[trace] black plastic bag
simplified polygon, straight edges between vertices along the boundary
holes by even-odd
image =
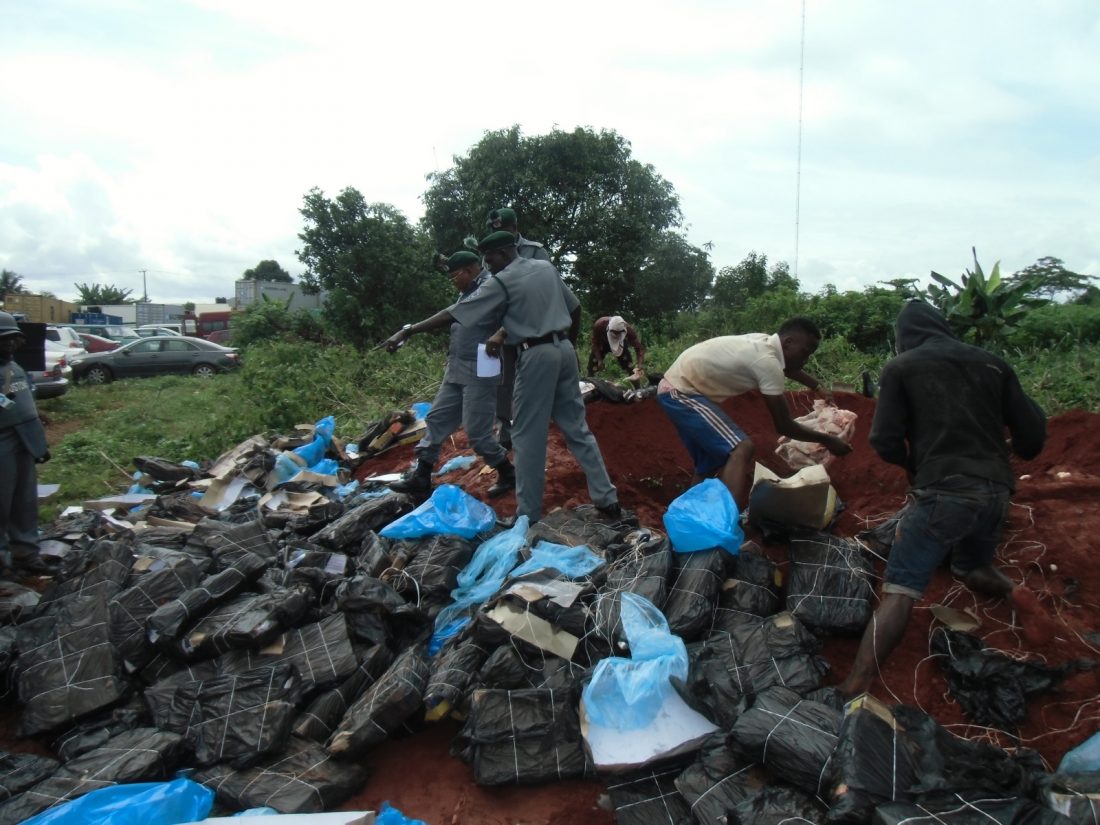
[[[180,686],[194,682],[211,680],[221,675],[216,661],[206,661],[185,665],[174,661],[169,662],[175,669],[169,670],[165,661],[165,668],[157,668],[158,680],[144,689],[141,696],[152,717],[154,725],[162,729],[167,729],[170,717],[172,704],[176,691]],[[148,666],[142,674],[152,676]]]
[[[36,615],[41,616],[48,612],[53,613],[59,604],[71,595],[95,596],[105,601],[120,591],[126,584],[133,561],[132,548],[129,542],[98,539],[85,550],[71,554],[64,559],[62,571],[42,594]]]
[[[294,723],[293,734],[323,744],[333,734],[348,708],[381,676],[392,663],[393,656],[384,645],[375,645],[363,654],[355,671],[336,686],[318,695],[300,715]]]
[[[545,515],[528,529],[527,545],[532,547],[540,541],[571,547],[586,545],[598,554],[609,545],[620,541],[622,534],[621,526],[609,523],[591,506],[557,510]]]
[[[111,599],[108,605],[110,614],[110,637],[125,662],[134,669],[142,668],[156,653],[147,638],[146,625],[149,616],[161,606],[197,585],[201,579],[200,571],[189,560],[183,559],[178,564],[142,574],[137,583],[120,592]]]
[[[219,803],[235,810],[267,806],[283,814],[319,813],[333,810],[362,788],[368,774],[367,768],[359,761],[335,761],[317,743],[294,738],[285,753],[248,769],[238,770],[222,765],[198,771],[194,780],[214,790]]]
[[[18,795],[28,788],[53,775],[59,767],[59,762],[52,758],[25,753],[16,753],[0,751],[0,802],[4,802]]]
[[[112,738],[124,732],[150,725],[150,715],[141,697],[133,696],[125,705],[116,707],[87,718],[58,738],[53,744],[53,750],[62,762],[68,762],[90,751],[103,746]]]
[[[257,556],[270,564],[277,560],[279,552],[269,533],[260,522],[254,519],[242,524],[236,524],[207,518],[199,522],[189,537],[187,545],[193,548],[199,547],[207,551],[214,561],[215,568],[222,571],[237,566],[242,556],[249,554]]]
[[[687,767],[675,780],[675,786],[690,808],[694,821],[703,825],[724,825],[724,818],[730,809],[753,794],[765,784],[766,778],[753,762],[736,753],[729,745],[726,733],[718,732],[710,736],[703,744],[696,761]]]
[[[643,528],[627,534],[623,543],[607,550],[616,554],[609,564],[597,571],[595,580],[600,589],[595,599],[591,638],[585,640],[587,644],[598,642],[601,648],[592,650],[595,659],[610,654],[621,655],[622,651],[615,646],[623,637],[620,613],[621,606],[619,597],[622,592],[629,592],[643,597],[660,609],[664,606],[667,595],[667,580],[674,564],[671,544],[664,534]]]
[[[777,566],[761,554],[746,551],[746,544],[737,555],[729,557],[734,561],[726,567],[732,567],[731,577],[723,582],[711,630],[729,631],[734,625],[745,623],[754,624],[761,618],[773,615],[780,610],[780,599],[777,587]]]
[[[357,669],[357,659],[342,615],[333,615],[318,622],[285,632],[277,643],[273,643],[262,651],[240,650],[227,652],[216,661],[222,673],[240,674],[262,667],[273,667],[283,663],[292,664],[299,675],[302,694],[308,696],[318,689],[333,685],[350,676]]]
[[[141,472],[149,476],[156,481],[173,483],[194,479],[197,475],[195,470],[185,465],[172,462],[163,458],[147,456],[140,456],[133,459],[134,466]]]
[[[240,675],[227,675],[180,685],[175,692],[164,728],[182,735],[193,750],[195,764],[202,767],[224,761],[237,768],[248,767],[271,755],[280,753],[288,742],[295,713],[293,704],[299,696],[299,683],[294,668],[287,663],[274,667],[262,668]]]
[[[407,495],[396,493],[389,493],[381,497],[369,499],[362,504],[358,505],[313,535],[313,541],[340,551],[348,552],[352,549],[359,546],[365,533],[369,531],[378,531],[397,518],[411,511],[414,506],[411,499]]]
[[[1069,825],[1070,820],[1063,815],[1040,805],[1029,799],[1015,796],[987,797],[980,795],[960,793],[945,793],[935,797],[924,799],[918,803],[895,802],[879,805],[870,821],[874,825],[994,825]]]
[[[210,658],[233,649],[247,649],[254,650],[264,647],[286,630],[300,621],[314,600],[313,591],[302,584],[288,589],[280,588],[272,592],[259,594],[242,594],[216,607],[200,619],[181,639],[180,651],[188,659]]]
[[[473,764],[474,780],[478,785],[533,784],[591,775],[593,768],[587,758],[581,735],[577,698],[573,690],[559,691],[526,689],[517,691],[477,690],[471,695],[468,719],[458,738],[464,757]]]
[[[358,576],[340,584],[336,587],[333,599],[325,605],[326,611],[338,611],[344,615],[348,624],[348,631],[354,639],[370,644],[387,644],[396,649],[402,649],[418,637],[427,625],[428,618],[419,608],[409,603],[385,581],[365,576]]]
[[[670,631],[688,641],[694,640],[712,624],[723,579],[726,553],[721,548],[696,552],[674,554],[675,568],[668,586],[667,597],[662,609],[668,620]]]
[[[758,791],[742,801],[734,805],[727,815],[726,825],[818,825],[824,821],[825,814],[823,808],[811,797],[796,788],[789,787],[779,784],[773,784]]]
[[[682,825],[691,821],[691,812],[687,802],[676,789],[675,781],[681,772],[680,766],[662,769],[646,769],[617,777],[607,786],[617,825]]]
[[[796,692],[781,686],[774,686],[757,695],[751,708],[739,716],[731,731],[732,738],[744,752],[765,766],[770,773],[813,795],[822,796],[826,793],[828,770],[837,741],[841,721],[840,714],[824,705],[804,700]]]
[[[873,592],[870,577],[873,573],[873,566],[868,555],[857,543],[823,533],[814,537],[794,540],[790,543],[791,572],[786,601],[787,610],[809,626],[817,630],[850,633],[860,633],[871,618]]]
[[[997,650],[985,647],[981,640],[971,635],[941,627],[935,629],[929,646],[946,674],[951,694],[975,723],[1000,729],[1012,733],[1027,716],[1027,699],[1048,690],[1063,680],[1069,669],[1068,665],[1050,666],[1038,661],[1023,661],[1011,658]]]
[[[1050,775],[1046,781],[1041,798],[1047,807],[1065,815],[1075,825],[1096,825],[1100,820],[1100,773],[1059,774]]]
[[[488,649],[477,644],[475,640],[462,637],[446,645],[431,661],[430,673],[424,695],[424,705],[430,715],[437,708],[441,708],[445,711],[461,706],[480,669],[484,664],[490,653]]]
[[[832,762],[830,823],[867,823],[877,805],[888,802],[907,801],[912,798],[911,788],[916,784],[919,774],[919,757],[916,744],[894,719],[890,710],[874,699],[863,697],[855,703],[844,717]]]
[[[408,600],[418,603],[425,595],[449,595],[457,586],[458,574],[466,567],[474,553],[474,544],[458,536],[446,535],[432,535],[416,541],[395,542],[391,547],[391,551],[397,559],[404,557],[408,559],[401,571],[393,576],[393,587]]]
[[[148,638],[156,646],[169,652],[174,652],[178,643],[190,626],[217,605],[229,599],[259,577],[268,566],[268,561],[252,553],[244,553],[237,558],[233,566],[207,577],[196,587],[186,591],[176,598],[161,606],[148,617],[147,624]]]
[[[11,581],[0,581],[0,624],[11,624],[32,616],[36,610],[40,599],[40,594],[32,589]]]
[[[398,657],[386,672],[348,709],[335,732],[327,743],[328,753],[343,759],[356,757],[385,740],[422,707],[423,693],[428,679],[428,667],[425,648],[419,645],[408,649]]]
[[[18,626],[17,643],[20,653],[17,663],[19,697],[24,707],[19,729],[20,735],[25,736],[56,729],[117,702],[124,694],[125,686],[120,676],[120,657],[110,638],[107,602],[93,596],[70,596],[58,603],[55,615],[36,619]]]
[[[801,694],[818,689],[829,665],[818,655],[819,641],[790,613],[780,613],[752,623],[735,624],[728,632],[712,632],[703,643],[689,647],[689,674],[685,684],[677,686],[684,699],[714,723],[727,730],[736,720],[741,699],[758,693],[775,685],[783,685]]]
[[[182,752],[182,740],[178,735],[149,728],[142,728],[116,735],[102,747],[89,752],[59,768],[49,777],[29,788],[20,795],[0,806],[0,823],[15,825],[43,811],[96,790],[116,784],[167,779],[177,769]]]

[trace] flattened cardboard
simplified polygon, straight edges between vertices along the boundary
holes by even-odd
[[[566,660],[571,660],[579,641],[576,636],[558,629],[542,618],[508,604],[501,603],[488,613],[488,617],[514,636]]]

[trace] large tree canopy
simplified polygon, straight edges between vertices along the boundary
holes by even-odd
[[[1053,300],[1060,296],[1067,296],[1072,300],[1082,295],[1090,286],[1090,281],[1098,280],[1096,276],[1083,275],[1066,269],[1062,260],[1052,256],[1045,256],[1011,276],[1007,281],[1010,286],[1026,282],[1032,285],[1029,295]]]
[[[485,218],[490,209],[507,206],[517,210],[521,234],[546,245],[552,260],[593,313],[622,312],[641,317],[653,317],[697,306],[706,294],[713,272],[706,252],[687,243],[676,230],[683,220],[673,186],[648,165],[633,159],[629,142],[613,131],[578,128],[570,132],[555,130],[545,135],[526,137],[516,127],[488,133],[463,157],[455,157],[452,169],[428,175],[430,185],[423,197],[426,207],[424,222],[439,248],[448,253],[461,248],[464,235],[485,235]],[[662,299],[652,299],[657,285]]]
[[[258,280],[262,281],[292,283],[293,279],[289,272],[283,269],[277,261],[273,260],[262,260],[253,268],[247,269],[241,277],[245,280]]]
[[[315,187],[305,197],[301,212],[306,224],[299,237],[305,245],[296,253],[306,269],[301,281],[309,290],[327,289],[324,311],[332,330],[359,347],[380,341],[405,323],[415,322],[445,306],[450,298],[445,278],[431,267],[430,243],[394,206],[381,203],[368,204],[359,190],[348,187],[331,200]]]
[[[715,279],[712,296],[712,300],[717,307],[727,309],[739,309],[750,299],[778,289],[787,289],[797,292],[800,286],[798,280],[790,274],[788,263],[781,261],[769,268],[767,256],[753,251],[748,254],[739,264],[722,268]]]
[[[77,291],[76,303],[84,305],[112,305],[135,302],[136,299],[130,298],[132,289],[102,284],[74,283],[74,287]]]

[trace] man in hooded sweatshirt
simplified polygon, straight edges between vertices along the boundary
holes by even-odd
[[[880,396],[870,431],[870,443],[883,460],[904,467],[910,480],[909,503],[899,523],[887,565],[882,600],[865,632],[852,668],[839,690],[850,698],[867,691],[883,663],[902,638],[914,604],[921,599],[937,567],[949,556],[952,572],[974,591],[1001,597],[1011,594],[1013,582],[992,563],[1015,483],[1009,450],[1027,460],[1039,455],[1046,438],[1045,413],[1023,390],[1013,369],[998,356],[957,340],[941,312],[920,301],[909,301],[896,320],[896,356],[883,368]]]
[[[600,317],[593,325],[591,332],[591,340],[590,353],[587,366],[587,374],[590,378],[603,369],[605,360],[610,356],[616,360],[623,371],[634,380],[640,380],[645,370],[645,349],[637,332],[623,317],[616,315]],[[637,358],[636,367],[631,357],[632,348]]]

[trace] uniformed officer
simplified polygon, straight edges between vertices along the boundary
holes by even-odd
[[[497,417],[500,422],[499,439],[505,447],[510,448],[512,444],[511,432],[513,415],[513,395],[515,378],[516,348],[506,343],[501,350],[502,376],[497,392]],[[517,254],[519,258],[550,261],[550,256],[542,244],[524,238],[519,231],[517,214],[513,209],[505,207],[490,211],[486,220],[487,232],[502,231],[509,231],[515,236]]]
[[[37,480],[36,465],[50,459],[44,429],[34,402],[31,383],[22,367],[12,357],[25,344],[25,339],[13,315],[0,311],[0,434],[0,557],[27,573],[49,573],[53,570],[38,554],[37,497]]]
[[[487,343],[491,354],[505,342],[517,348],[513,435],[517,482],[517,515],[526,515],[533,523],[541,517],[549,423],[553,419],[585,474],[591,499],[603,515],[615,518],[622,514],[615,488],[611,482],[594,436],[587,426],[574,344],[580,325],[580,303],[549,262],[519,258],[514,234],[504,229],[487,235],[478,246],[492,275],[470,298],[451,307],[450,315],[461,324],[472,327],[490,320],[503,326]]]
[[[489,275],[482,270],[480,256],[468,251],[459,251],[447,258],[444,265],[460,295],[455,305],[417,324],[406,325],[386,341],[387,349],[392,353],[414,333],[442,327],[450,322],[451,330],[447,364],[442,383],[426,419],[427,433],[415,447],[417,466],[405,478],[390,485],[392,489],[425,498],[431,493],[431,474],[445,440],[461,425],[465,430],[471,447],[490,466],[497,470],[498,479],[488,492],[493,498],[515,488],[515,470],[493,432],[497,388],[501,376],[482,377],[477,374],[478,345],[483,344],[499,328],[494,319],[489,319],[479,324],[465,326],[453,321],[451,314],[456,306],[469,299]]]

